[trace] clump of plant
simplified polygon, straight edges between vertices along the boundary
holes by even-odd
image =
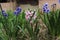
[[[14,12],[10,10],[11,11],[6,11],[2,9],[2,8],[1,6],[0,17],[0,38],[3,40],[28,40],[26,39],[31,40],[39,40],[39,36],[40,26],[39,19],[38,21],[39,18],[37,14],[37,13],[39,13],[34,10],[30,10],[30,9],[26,11],[21,11],[23,10],[19,7],[18,6]]]
[[[46,26],[48,30],[48,36],[47,40],[56,40],[58,36],[59,38],[60,35],[60,28],[59,30],[60,26],[60,10],[58,10],[54,11],[56,10],[50,11],[48,7],[48,3],[46,3],[43,7],[43,16],[40,16],[40,18],[41,18],[43,22]],[[55,7],[55,3],[53,6]]]

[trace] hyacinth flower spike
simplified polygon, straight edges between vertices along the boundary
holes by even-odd
[[[2,14],[5,18],[6,16],[7,18],[8,14],[6,14],[5,10],[2,10],[2,7],[0,3],[0,7],[2,12]]]
[[[2,15],[5,17],[9,16],[8,15],[3,9],[2,11]]]
[[[21,12],[22,8],[21,10],[21,7],[17,7],[16,11]]]
[[[31,21],[36,19],[36,12],[35,11],[31,11],[29,10],[25,12],[25,17],[27,21]]]
[[[16,7],[18,8],[14,11],[14,14],[17,16],[20,12],[21,14],[21,10],[23,10],[19,7]]]
[[[48,6],[48,3],[45,3],[43,6],[43,12],[48,13],[50,12],[50,10]]]

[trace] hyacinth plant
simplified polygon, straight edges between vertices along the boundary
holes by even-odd
[[[19,7],[13,12],[11,11],[5,12],[5,10],[1,10],[0,15],[0,20],[1,18],[0,24],[1,30],[0,28],[1,34],[1,38],[4,40],[17,40],[17,38],[18,40],[17,35],[19,31],[19,28],[17,26],[19,25],[18,22],[19,21],[18,18],[17,18],[21,11],[21,8]]]
[[[43,10],[43,16],[40,16],[40,17],[47,28],[48,30],[48,36],[47,40],[56,40],[58,36],[59,38],[60,35],[60,28],[59,30],[60,26],[60,10],[53,11],[55,10],[51,11],[50,10],[48,6],[48,3],[46,3],[45,5],[44,3]],[[52,5],[54,9],[55,5],[55,4]]]
[[[1,34],[6,36],[3,36],[2,38],[4,37],[4,38],[7,38],[2,40],[16,40],[18,38],[16,37],[18,32],[20,30],[18,29],[17,24],[18,24],[18,19],[17,19],[17,16],[21,12],[21,8],[18,7],[14,13],[14,15],[12,15],[13,14],[13,12],[5,12],[5,10],[1,10],[1,12],[0,13],[1,15],[0,16],[2,17],[0,19],[1,19],[1,22],[0,22],[1,23],[2,30],[4,34]],[[7,14],[7,13],[9,13]],[[14,16],[14,15],[16,15]]]
[[[39,36],[40,34],[39,33],[40,29],[40,25],[38,16],[36,11],[34,10],[35,11],[28,9],[25,13],[25,17],[27,22],[26,23],[26,28],[29,34],[28,35],[29,39],[27,40],[39,40]]]

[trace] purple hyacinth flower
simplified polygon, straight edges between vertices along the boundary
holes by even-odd
[[[51,10],[47,9],[43,11],[46,13],[49,13],[50,11]]]
[[[14,13],[16,16],[20,13],[18,11],[14,11]]]
[[[43,6],[43,12],[48,13],[50,12],[48,5],[48,3],[45,3]]]
[[[14,11],[14,13],[16,16],[20,13],[22,9],[20,7],[16,7],[18,8]]]
[[[2,15],[6,17],[9,15],[7,14],[6,13],[3,9],[2,11]]]
[[[43,9],[43,13],[44,12],[47,10]]]
[[[45,2],[44,7],[47,7],[48,5],[48,3],[46,3]]]
[[[17,7],[16,11],[21,12],[22,8],[21,10],[21,7]]]
[[[51,11],[48,9],[47,8],[46,13],[49,13]]]

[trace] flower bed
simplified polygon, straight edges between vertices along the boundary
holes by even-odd
[[[26,10],[21,11],[23,10],[19,7],[18,6],[14,12],[12,11],[6,11],[5,13],[5,10],[1,9],[0,14],[0,39],[5,40],[40,40],[44,39],[42,40],[56,40],[58,36],[59,38],[60,34],[60,10],[56,10],[55,12],[55,10],[51,11],[50,10],[48,7],[48,3],[46,3],[45,5],[44,3],[42,10],[43,8],[43,13],[41,14],[42,13],[38,10],[39,11],[29,9],[25,11]],[[40,24],[40,19],[41,19],[43,23],[47,28],[46,34],[47,33],[45,36],[41,37],[40,30],[42,26]],[[55,3],[53,6],[54,8]],[[43,15],[42,16],[42,14],[43,14]],[[42,39],[41,39],[41,38],[42,38]]]

